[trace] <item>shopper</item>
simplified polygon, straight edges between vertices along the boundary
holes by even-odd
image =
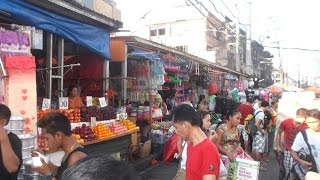
[[[320,111],[317,109],[311,109],[306,112],[306,123],[309,128],[298,133],[291,147],[291,154],[293,159],[295,160],[293,164],[293,174],[303,180],[307,171],[312,171],[320,174],[320,117]],[[304,154],[305,159],[302,159],[302,154]],[[295,163],[300,166],[296,166]]]
[[[249,115],[252,115],[254,110],[252,105],[253,101],[252,99],[248,98],[246,102],[247,103],[241,104],[238,106],[238,110],[241,114],[241,118],[239,126],[241,128],[241,132],[243,127],[244,129],[244,122],[245,118]],[[242,148],[246,149],[246,151],[248,151],[249,141],[248,139],[244,139],[249,137],[250,138],[246,133],[247,132],[242,132],[240,138]],[[251,137],[250,142],[252,142],[252,138]]]
[[[269,105],[269,102],[265,101],[262,101],[260,106],[259,108],[255,110],[254,115],[255,113],[255,118],[251,120],[253,120],[255,121],[255,125],[258,131],[254,134],[252,134],[253,138],[252,149],[253,153],[253,157],[256,161],[260,161],[260,167],[259,169],[263,171],[267,170],[265,166],[267,165],[263,162],[262,155],[264,153],[265,143],[265,133],[268,133],[263,130],[264,120],[264,113],[267,109]]]
[[[64,114],[57,112],[51,112],[44,115],[41,119],[37,121],[37,127],[41,128],[42,134],[47,141],[48,147],[50,151],[57,151],[61,148],[65,153],[60,167],[56,167],[51,163],[48,164],[43,161],[43,166],[37,167],[33,167],[33,169],[43,175],[48,179],[60,179],[62,174],[66,169],[85,157],[86,157],[86,153],[84,147],[79,144],[72,136],[71,129],[71,125],[68,119]]]
[[[239,151],[243,151],[241,147],[240,138],[240,132],[238,128],[237,127],[240,122],[241,117],[241,113],[236,111],[237,112],[231,112],[228,116],[229,119],[227,123],[220,125],[217,130],[217,137],[216,144],[220,153],[225,155],[228,156],[229,160],[234,161],[236,156],[237,155]]]
[[[84,107],[84,105],[81,99],[78,95],[78,90],[77,86],[71,86],[68,91],[68,107],[69,109],[80,108]]]
[[[197,108],[198,112],[205,112],[209,111],[208,108],[208,102],[205,95],[200,95],[199,98],[198,105],[197,103]]]
[[[68,168],[63,174],[61,180],[138,180],[140,179],[135,169],[125,162],[116,160],[107,155],[103,155],[105,156],[89,157],[89,156],[80,161],[73,166]]]
[[[274,150],[276,150],[276,147],[274,145],[275,137],[275,133],[277,129],[276,126],[277,122],[278,108],[278,101],[277,99],[271,102],[271,108],[269,109],[269,113],[270,112],[272,116],[271,123],[271,129],[268,135],[269,139],[270,140],[268,145],[270,149],[271,152],[272,148]]]
[[[270,147],[269,144],[270,144],[269,141],[273,141],[273,139],[271,140],[269,136],[269,132],[271,131],[271,124],[272,116],[269,110],[268,109],[263,113],[265,114],[264,118],[264,122],[263,129],[265,132],[265,146],[264,150],[263,159],[264,161],[269,162],[269,154],[270,150],[274,147]]]
[[[176,131],[181,137],[184,140],[189,142],[187,150],[186,173],[186,180],[194,180],[203,179],[212,180],[219,179],[220,161],[219,154],[216,146],[207,138],[205,134],[201,129],[201,124],[200,117],[199,113],[190,106],[185,104],[183,104],[178,106],[172,111],[170,120],[171,119],[173,120]]]
[[[306,130],[307,126],[304,122],[305,120],[307,109],[303,108],[301,108],[296,111],[296,117],[288,119],[285,120],[281,122],[278,130],[276,136],[276,141],[278,146],[277,149],[278,154],[282,154],[283,152],[283,160],[285,171],[285,177],[291,178],[291,174],[290,172],[292,165],[292,160],[293,160],[290,153],[292,145],[297,134],[301,131]],[[282,149],[280,145],[281,143],[281,134],[284,133],[284,149]]]
[[[22,145],[21,141],[18,137],[18,136],[11,132],[9,132],[4,128],[9,122],[11,116],[11,112],[10,110],[6,105],[0,104],[0,179],[3,180],[16,180],[18,175],[18,172],[22,163]]]

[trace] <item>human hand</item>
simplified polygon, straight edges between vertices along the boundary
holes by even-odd
[[[0,145],[3,141],[8,140],[8,136],[6,128],[5,130],[1,125],[0,128]]]
[[[227,155],[230,161],[234,161],[235,159],[235,157],[233,153],[228,152]]]
[[[281,155],[283,152],[284,151],[280,148],[282,147],[277,147],[277,151],[278,155]]]
[[[43,175],[50,174],[51,172],[48,162],[47,164],[44,159],[41,157],[40,159],[42,163],[42,166],[35,166],[33,165],[31,166],[33,170]]]
[[[300,160],[299,164],[300,162],[300,166],[301,164],[304,168],[304,169],[308,170],[312,168],[312,163],[309,162],[304,160]]]
[[[44,151],[42,149],[38,148],[37,148],[33,150],[32,153],[32,157],[37,157],[43,155],[45,155]]]

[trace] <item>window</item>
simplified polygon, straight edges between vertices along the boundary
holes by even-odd
[[[165,28],[160,28],[162,29],[158,29],[158,35],[160,36],[161,35],[165,35]]]
[[[176,46],[175,48],[178,50],[185,52],[188,52],[188,46]]]
[[[276,78],[280,78],[280,74],[276,74]]]
[[[151,30],[150,31],[150,36],[157,36],[157,30],[155,29]]]

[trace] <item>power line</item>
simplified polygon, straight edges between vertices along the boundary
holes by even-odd
[[[278,49],[281,48],[279,49],[290,50],[294,50],[307,51],[316,52],[320,52],[320,50],[316,49],[311,49],[303,48],[289,47],[282,47],[268,46],[263,45],[263,47],[272,48]]]
[[[240,22],[239,18],[234,15],[233,13],[226,4],[223,0],[220,0],[222,3],[224,5],[234,18],[238,20],[238,22]],[[210,0],[209,0],[212,5],[214,6],[213,2]]]

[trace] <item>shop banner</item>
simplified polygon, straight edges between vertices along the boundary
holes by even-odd
[[[237,159],[233,162],[230,162],[229,165],[228,170],[228,174],[227,179],[230,180],[258,180],[259,172],[259,164],[261,164],[257,161],[243,159],[235,158]]]

